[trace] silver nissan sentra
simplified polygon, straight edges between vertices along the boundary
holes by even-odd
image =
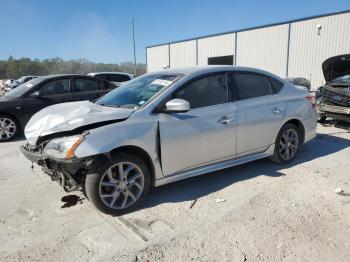
[[[296,156],[301,145],[316,136],[316,113],[307,90],[303,87],[295,86],[272,74],[258,69],[228,66],[207,66],[179,69],[170,69],[144,75],[136,78],[114,90],[94,102],[76,102],[53,105],[42,110],[33,116],[25,128],[26,144],[20,148],[29,160],[38,164],[54,180],[60,183],[65,191],[82,190],[97,209],[108,214],[119,215],[134,209],[144,202],[151,188],[259,159],[268,157],[275,162],[283,164],[292,161]]]

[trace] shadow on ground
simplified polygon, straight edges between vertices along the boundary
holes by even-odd
[[[349,147],[350,147],[350,140],[333,136],[323,134],[316,137],[316,138],[303,146],[296,159],[291,163],[287,165],[281,165],[275,164],[267,159],[258,160],[238,166],[215,172],[159,187],[152,190],[149,200],[144,208],[149,208],[160,204],[169,202],[173,203],[194,200],[215,192],[231,185],[237,182],[255,178],[255,177],[263,175],[273,177],[278,177],[286,175],[281,170],[314,160],[318,158],[327,156]]]

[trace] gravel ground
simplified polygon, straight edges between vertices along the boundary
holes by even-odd
[[[303,146],[298,158],[291,164],[287,166],[276,165],[267,160],[261,160],[158,188],[153,191],[147,204],[143,209],[121,217],[113,217],[102,214],[95,210],[83,196],[77,192],[67,194],[36,167],[32,171],[29,162],[24,159],[19,150],[19,145],[24,144],[23,140],[0,144],[0,261],[7,261],[207,261],[349,261],[350,253],[350,135],[349,126],[340,128],[331,125],[325,126],[319,125],[317,138]],[[334,192],[338,187],[345,191],[341,195]],[[223,202],[217,203],[216,199],[223,199]]]

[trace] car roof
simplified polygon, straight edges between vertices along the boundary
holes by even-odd
[[[121,74],[131,76],[133,76],[133,74],[131,74],[123,72],[93,72],[86,74],[88,75],[103,74]]]
[[[186,67],[180,68],[166,69],[158,71],[151,73],[167,73],[172,74],[170,73],[179,74],[190,75],[194,74],[198,74],[213,73],[227,70],[230,71],[241,71],[239,70],[246,71],[255,72],[257,73],[272,74],[268,72],[260,69],[254,68],[237,66],[223,65],[205,65],[207,66],[202,66]]]
[[[39,78],[44,79],[59,78],[76,76],[81,77],[89,77],[89,76],[82,74],[56,74],[54,75],[50,75],[42,76]]]

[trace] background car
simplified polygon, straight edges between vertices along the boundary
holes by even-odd
[[[134,75],[126,73],[120,72],[96,72],[94,73],[90,73],[87,75],[94,77],[95,77],[112,82],[116,84],[118,86],[122,84],[124,82],[126,82],[134,78]]]
[[[25,125],[29,120],[33,114],[46,107],[54,104],[67,102],[87,100],[94,100],[105,94],[116,87],[114,84],[104,80],[84,75],[56,75],[52,76],[46,76],[35,78],[21,85],[0,97],[0,142],[7,141],[14,138],[24,129]]]
[[[10,88],[13,89],[20,85],[29,81],[33,79],[39,77],[37,76],[23,76],[19,78],[20,79],[15,80],[10,84]]]
[[[181,69],[170,69],[144,75],[136,78],[114,90],[94,102],[79,102],[51,106],[39,112],[31,118],[25,129],[27,144],[21,147],[23,154],[30,160],[44,166],[51,178],[59,182],[66,191],[84,189],[87,197],[100,211],[110,214],[119,215],[132,210],[140,205],[146,198],[151,186],[158,186],[255,160],[267,157],[278,163],[289,163],[295,158],[301,145],[316,136],[316,112],[309,100],[309,93],[306,88],[293,85],[274,75],[261,70],[241,67],[225,66],[207,66]]]
[[[309,80],[305,78],[301,77],[289,77],[285,79],[287,80],[287,81],[295,85],[302,86],[306,87],[308,90],[309,92],[311,88],[311,84]]]
[[[323,63],[322,67],[324,75],[326,82],[326,84],[318,89],[316,93],[317,105],[317,109],[319,116],[319,121],[324,122],[328,116],[336,120],[346,121],[350,122],[350,54],[346,54],[329,58]]]

